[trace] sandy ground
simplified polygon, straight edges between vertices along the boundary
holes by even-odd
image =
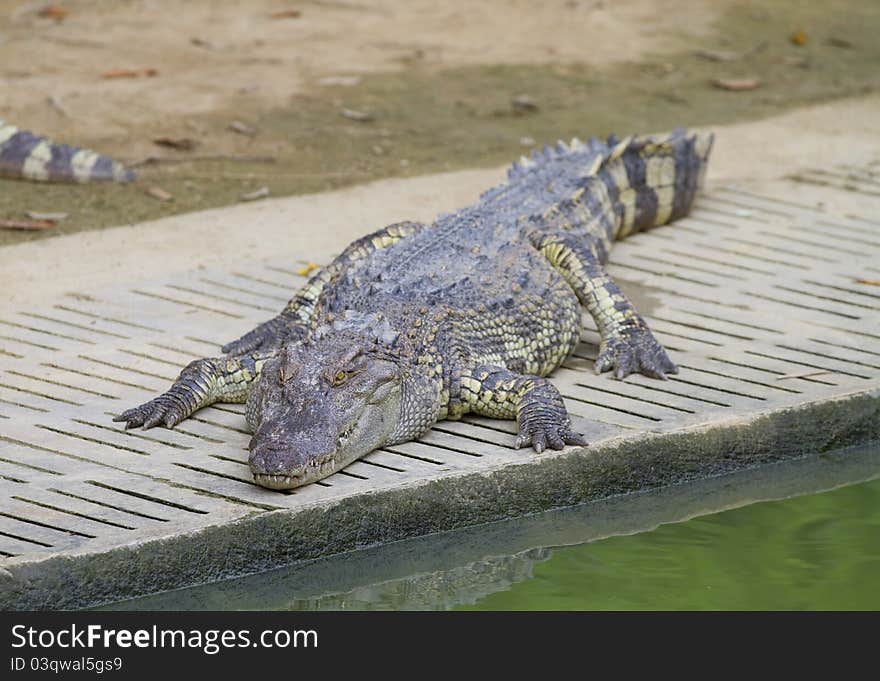
[[[279,250],[290,254],[291,259],[322,259],[333,255],[351,240],[371,230],[401,219],[425,220],[474,200],[481,191],[502,179],[504,168],[455,172],[408,179],[390,179],[334,192],[272,200],[176,216],[144,224],[87,232],[0,248],[0,287],[12,307],[32,305],[86,288],[115,287],[144,278],[162,279],[170,274],[209,265],[278,254]],[[880,96],[816,106],[762,121],[715,128],[716,142],[708,178],[709,190],[713,185],[739,183],[764,194],[772,194],[783,177],[810,168],[824,168],[843,163],[857,165],[880,160]],[[844,194],[845,205],[836,205],[842,195],[805,184],[798,192],[804,204],[876,216],[880,201],[864,195]]]
[[[311,194],[381,179],[498,166],[537,145],[572,136],[642,133],[677,126],[716,125],[771,117],[822,102],[880,92],[880,4],[854,0],[829,3],[782,0],[766,3],[740,0],[503,0],[430,2],[426,0],[123,0],[56,0],[66,14],[58,19],[41,15],[49,0],[0,0],[0,117],[58,141],[88,147],[139,168],[139,180],[126,186],[44,184],[0,179],[0,219],[24,220],[29,212],[65,213],[68,217],[45,231],[0,230],[0,246],[232,205],[259,189],[273,197]],[[767,162],[797,153],[801,128],[790,128],[768,137],[748,140]],[[756,89],[729,92],[712,84],[719,78],[761,80]],[[137,78],[104,78],[112,70],[132,70]],[[185,149],[161,146],[170,139]]]
[[[95,145],[128,135],[127,158],[137,158],[153,150],[143,130],[178,129],[181,121],[208,112],[283,106],[292,96],[322,82],[339,83],[359,74],[399,70],[414,62],[438,69],[475,64],[577,63],[603,65],[670,50],[706,30],[729,1],[567,0],[491,0],[483,2],[412,0],[318,0],[290,3],[268,0],[247,2],[221,1],[138,0],[122,2],[99,0],[69,0],[58,3],[70,12],[60,21],[39,16],[47,1],[0,0],[0,115],[52,136]],[[149,69],[156,69],[156,77],[104,79],[100,76],[111,69]],[[300,16],[276,19],[273,14],[294,7]]]

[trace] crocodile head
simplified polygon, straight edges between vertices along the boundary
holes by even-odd
[[[254,435],[250,442],[249,464],[256,484],[275,489],[290,489],[323,478],[387,443],[399,420],[401,401],[401,374],[393,346],[397,336],[384,319],[377,315],[357,318],[344,317],[315,331],[307,341],[285,345],[277,356],[264,366],[259,380],[252,389],[247,404],[247,422]]]

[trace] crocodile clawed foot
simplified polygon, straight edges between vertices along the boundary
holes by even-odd
[[[269,345],[273,337],[265,327],[266,323],[249,332],[238,339],[222,346],[221,350],[224,354],[233,355],[242,355],[253,351],[262,349],[265,346]]]
[[[298,319],[287,310],[277,316],[261,324],[238,339],[224,345],[221,349],[224,354],[236,356],[251,353],[257,351],[265,351],[280,345],[287,340],[301,336],[303,332],[302,328],[297,327]]]
[[[149,429],[161,423],[168,428],[172,428],[183,420],[187,414],[185,406],[173,395],[166,393],[142,405],[128,410],[112,419],[116,422],[125,422],[125,430],[140,427]]]
[[[594,367],[597,374],[613,370],[614,377],[619,380],[633,373],[640,373],[650,377],[666,380],[668,374],[678,373],[678,367],[671,361],[662,345],[658,342],[649,329],[643,324],[627,327],[603,340],[600,346],[600,352]]]
[[[561,450],[567,445],[576,445],[585,446],[589,444],[582,435],[572,431],[570,420],[566,414],[552,408],[539,409],[532,409],[526,408],[518,419],[519,425],[519,432],[514,444],[515,448],[519,449],[528,444],[532,446],[536,452],[541,453],[546,449]]]

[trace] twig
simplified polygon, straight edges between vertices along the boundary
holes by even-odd
[[[47,99],[48,104],[60,114],[65,117],[69,117],[69,113],[63,105],[59,97],[55,95],[50,95]]]
[[[818,371],[815,371],[782,375],[777,377],[776,380],[797,379],[802,378],[806,378],[823,375],[834,373],[834,372],[826,370],[822,370]]]
[[[277,157],[273,156],[243,155],[211,154],[213,155],[198,155],[182,158],[172,157],[150,156],[130,164],[129,167],[133,168],[151,165],[166,164],[175,164],[208,161],[225,161],[242,162],[265,163],[273,163],[277,162]]]
[[[0,219],[0,229],[8,229],[26,231],[41,231],[55,227],[55,222],[50,220],[26,221],[18,220]]]

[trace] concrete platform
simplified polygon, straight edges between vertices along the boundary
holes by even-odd
[[[359,610],[382,609],[409,610],[446,609],[473,602],[533,577],[533,567],[555,554],[558,548],[651,531],[661,526],[754,504],[825,492],[874,480],[880,476],[880,443],[863,446],[750,468],[721,476],[697,479],[686,483],[507,520],[418,537],[310,561],[302,561],[290,566],[240,578],[157,594],[103,606],[106,610]]]
[[[591,372],[598,338],[589,320],[579,349],[554,378],[590,447],[540,454],[512,449],[514,423],[476,418],[441,423],[420,441],[380,450],[321,482],[286,493],[263,490],[250,482],[242,405],[220,405],[203,410],[174,430],[124,431],[110,417],[164,390],[182,366],[195,357],[217,354],[220,345],[274,314],[304,279],[297,272],[308,260],[288,257],[283,243],[263,260],[227,261],[161,280],[147,278],[71,290],[35,308],[18,303],[0,305],[0,605],[5,608],[75,608],[208,581],[371,545],[667,485],[880,438],[880,269],[880,217],[838,209],[852,196],[860,208],[871,204],[880,176],[877,164],[854,169],[843,168],[797,178],[773,196],[739,186],[719,187],[700,199],[691,217],[616,245],[611,270],[679,364],[682,372],[666,383],[638,376],[620,382]],[[835,195],[833,212],[803,201],[803,183],[818,181]]]

